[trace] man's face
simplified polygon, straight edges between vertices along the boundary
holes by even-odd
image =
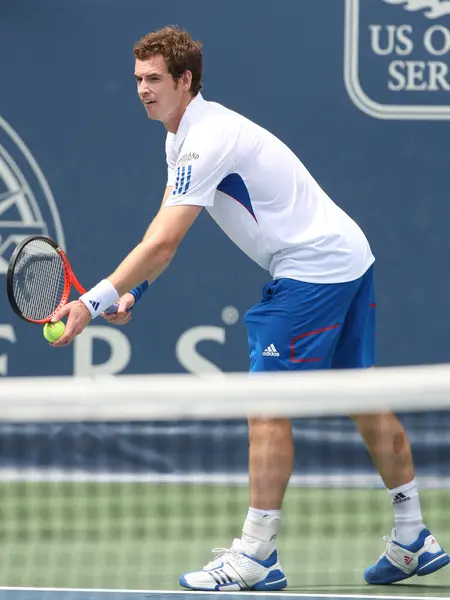
[[[143,61],[137,59],[135,63],[135,78],[137,82],[137,90],[139,97],[143,103],[149,119],[157,120],[167,123],[179,112],[183,99],[184,92],[182,82],[175,82],[173,78],[169,73],[162,55],[155,55],[147,60]]]

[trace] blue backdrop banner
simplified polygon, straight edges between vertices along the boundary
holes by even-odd
[[[236,110],[275,133],[296,152],[331,197],[363,227],[375,253],[378,294],[378,365],[448,362],[450,280],[445,276],[450,252],[448,187],[450,175],[448,166],[450,13],[447,3],[429,2],[430,9],[406,10],[408,3],[388,0],[280,0],[240,0],[155,3],[144,0],[3,0],[0,4],[1,93],[0,98],[0,275],[4,280],[8,257],[17,243],[30,233],[46,233],[56,238],[67,251],[80,281],[88,288],[110,273],[139,240],[159,208],[166,181],[163,125],[148,121],[138,100],[133,75],[132,44],[146,32],[174,23],[186,28],[204,44],[204,96]],[[245,311],[257,301],[268,275],[241,253],[203,213],[181,246],[170,268],[149,290],[126,327],[117,329],[97,319],[72,347],[57,351],[47,346],[40,327],[20,322],[1,295],[0,372],[3,376],[73,374],[235,371],[248,369],[247,336],[242,319]]]

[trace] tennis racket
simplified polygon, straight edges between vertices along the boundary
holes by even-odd
[[[86,291],[76,277],[64,252],[53,239],[45,236],[32,236],[27,238],[18,245],[14,251],[9,262],[7,273],[7,293],[10,304],[15,313],[21,318],[29,322],[40,324],[50,322],[56,311],[68,303],[72,286],[82,295]],[[108,308],[105,312],[110,313],[117,312],[118,304]]]

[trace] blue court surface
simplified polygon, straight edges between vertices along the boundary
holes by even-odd
[[[346,599],[351,600],[414,600],[419,597],[423,600],[429,600],[437,598],[444,600],[450,600],[450,583],[449,586],[423,586],[411,586],[413,590],[406,585],[377,588],[378,593],[357,594],[307,593],[279,592],[266,593],[256,592],[222,592],[218,593],[157,590],[150,591],[108,590],[60,589],[40,588],[0,588],[0,600],[154,600],[216,600],[224,595],[229,600],[242,600],[242,597],[252,597],[261,600],[270,600],[278,596],[304,600],[313,600],[317,599],[328,600]]]

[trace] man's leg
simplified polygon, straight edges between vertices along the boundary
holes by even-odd
[[[249,419],[249,449],[250,507],[243,527],[241,539],[235,539],[230,550],[225,550],[222,554],[199,571],[183,574],[180,579],[180,584],[186,588],[203,591],[236,591],[249,589],[259,591],[278,591],[287,587],[287,580],[279,562],[276,547],[276,540],[280,524],[280,514],[284,495],[291,474],[293,461],[293,444],[290,420],[286,419]]]
[[[394,510],[395,529],[398,541],[407,545],[413,543],[424,528],[414,474],[414,469],[410,445],[403,427],[397,417],[391,413],[356,415],[352,417],[390,494]],[[361,279],[361,285],[348,311],[333,361],[333,368],[369,368],[375,364],[375,311],[376,307],[373,274],[371,267]]]
[[[294,370],[329,369],[340,334],[340,329],[359,283],[350,282],[345,284],[313,284],[290,280],[278,280],[264,289],[262,302],[247,313],[245,320],[249,334],[251,372],[262,372]],[[264,561],[275,550],[283,500],[292,470],[294,451],[290,421],[286,419],[274,419],[260,420],[254,419],[249,422],[249,467],[250,505],[243,529],[242,540],[248,554]]]
[[[250,419],[249,424],[249,468],[250,500],[251,506],[258,509],[280,510],[281,508],[286,488],[290,478],[292,470],[294,453],[291,425],[289,419],[270,419],[266,420]]]
[[[406,433],[396,416],[391,413],[368,415],[357,415],[353,417],[377,468],[390,494],[394,512],[394,527],[393,539],[388,538],[385,552],[374,565],[365,570],[364,577],[369,584],[390,584],[406,579],[414,575],[424,575],[434,572],[450,562],[450,558],[423,524],[410,447]],[[361,285],[348,311],[333,361],[333,368],[366,368],[375,365],[375,299],[373,279],[373,271],[371,267],[361,279]]]
[[[394,511],[394,525],[396,533],[396,540],[403,544],[408,545],[413,543],[424,528],[417,489],[414,477],[414,468],[410,445],[405,430],[396,416],[390,412],[384,414],[352,416],[354,420],[378,471],[390,495]]]
[[[263,560],[270,556],[276,547],[276,540],[280,524],[280,514],[284,496],[292,471],[294,452],[291,425],[289,419],[249,419],[249,472],[250,506],[243,529],[242,541],[248,553],[257,558]]]
[[[377,468],[390,494],[394,512],[394,528],[393,539],[388,538],[385,554],[372,566],[367,569],[364,574],[366,581],[373,584],[390,584],[406,579],[414,575],[428,575],[450,563],[450,559],[446,552],[441,548],[432,534],[423,524],[410,446],[405,431],[396,416],[390,413],[371,415],[361,415],[353,417]]]
[[[250,419],[249,424],[249,450],[250,506],[243,526],[241,539],[235,539],[230,550],[198,571],[183,575],[180,580],[181,586],[198,590],[229,590],[248,589],[262,591],[272,591],[284,589],[288,583],[278,560],[276,541],[280,524],[281,507],[293,464],[293,445],[290,420],[284,419],[271,419]],[[312,284],[289,279],[279,279],[265,286],[261,302],[249,310],[244,319],[248,332],[250,359],[250,370],[253,376],[263,373],[293,370],[326,369],[330,368],[341,326],[358,284],[353,282],[342,284]]]
[[[265,287],[261,303],[248,311],[245,320],[249,334],[250,368],[252,373],[293,370],[329,369],[340,332],[340,325],[354,295],[355,284],[333,285],[317,285],[283,278]],[[251,419],[249,423],[249,470],[250,504],[241,539],[248,554],[262,561],[274,553],[281,520],[281,509],[286,488],[292,472],[294,451],[290,421],[286,419]]]
[[[392,489],[403,485],[411,481],[414,477],[414,469],[410,445],[405,430],[396,416],[390,412],[381,414],[352,416],[374,462],[387,488]]]

